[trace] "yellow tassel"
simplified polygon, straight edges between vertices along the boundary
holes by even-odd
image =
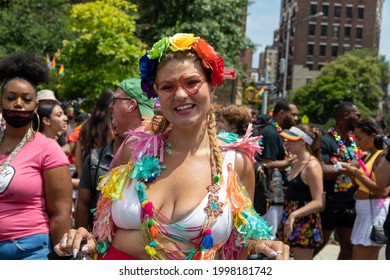
[[[245,219],[240,212],[234,215],[234,220],[233,218],[235,228],[239,228],[242,224],[247,223]]]
[[[148,245],[146,245],[145,248],[146,253],[151,256],[153,257],[154,256],[157,254],[157,251],[155,250],[156,249]]]
[[[133,168],[133,164],[129,162],[128,164],[119,166],[113,169],[104,177],[102,179],[99,183],[97,189],[101,191],[102,195],[107,198],[112,198],[113,200],[122,199],[122,190],[127,180],[129,174]]]

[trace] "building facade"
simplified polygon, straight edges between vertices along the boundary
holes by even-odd
[[[354,49],[367,48],[378,51],[379,43],[383,0],[281,0],[280,22],[278,39],[279,67],[277,82],[280,95],[284,98],[288,90],[292,90],[304,85],[317,77],[323,66],[345,52]]]

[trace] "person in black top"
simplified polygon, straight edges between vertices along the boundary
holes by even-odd
[[[284,130],[280,135],[287,140],[287,145],[292,153],[297,155],[297,160],[293,162],[291,169],[286,181],[287,188],[285,193],[285,197],[283,209],[282,222],[279,226],[277,235],[278,239],[289,245],[291,249],[295,259],[304,260],[313,259],[314,249],[322,243],[322,231],[321,220],[319,211],[323,206],[323,201],[322,197],[323,189],[323,175],[321,163],[321,140],[322,134],[318,128],[314,128],[304,124],[290,127],[290,130]]]
[[[379,158],[378,158],[376,178],[377,187],[383,189],[390,187],[390,178],[389,174],[390,170],[390,154],[389,150],[390,144],[390,139],[386,138],[388,139],[384,139],[384,144],[376,144],[379,146],[375,148],[380,148],[381,145],[385,146],[384,150]],[[390,210],[388,208],[387,217],[383,226],[385,234],[388,238],[386,245],[386,249],[385,254],[386,260],[390,260]]]
[[[330,129],[322,138],[322,147],[321,145],[324,177],[324,189],[326,193],[326,200],[325,209],[321,214],[324,237],[324,242],[321,247],[316,249],[316,254],[327,244],[333,231],[335,231],[335,236],[339,242],[340,246],[340,251],[338,259],[345,260],[351,259],[352,253],[351,235],[355,217],[355,202],[354,195],[357,188],[353,184],[350,178],[341,172],[341,162],[348,162],[359,168],[358,160],[358,150],[352,134],[356,123],[360,118],[361,114],[357,106],[351,102],[343,102],[336,107],[334,117],[336,121],[335,127]]]
[[[298,110],[296,105],[286,100],[280,100],[275,105],[273,112],[273,120],[262,129],[260,133],[263,137],[262,139],[263,149],[261,156],[257,155],[257,160],[266,164],[266,173],[270,179],[273,168],[277,168],[282,171],[289,168],[292,162],[295,158],[295,156],[291,157],[286,148],[284,139],[278,134],[284,129],[288,129],[292,126],[295,125],[298,119]],[[266,214],[263,217],[273,228],[272,234],[275,235],[278,226],[280,222],[283,207],[282,203],[278,205],[272,203]],[[286,177],[285,173],[283,177]]]

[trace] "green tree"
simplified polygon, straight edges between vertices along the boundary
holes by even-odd
[[[57,50],[62,46],[62,40],[65,38],[70,38],[64,27],[68,24],[70,8],[69,1],[65,0],[14,0],[10,1],[2,1],[0,11],[0,57],[18,52],[22,53],[31,52],[43,57],[47,54],[52,57]]]
[[[60,86],[59,90],[67,99],[74,99],[80,97],[88,97],[89,100],[94,100],[104,89],[109,88],[115,89],[119,82],[128,77],[139,77],[138,60],[144,52],[145,47],[143,43],[135,37],[135,21],[137,17],[137,7],[125,0],[105,0],[73,5],[71,12],[71,24],[69,27],[76,39],[72,40],[65,40],[58,60],[65,65],[65,74],[60,80]]]
[[[377,55],[367,50],[357,50],[346,53],[323,67],[319,76],[313,81],[291,93],[289,97],[298,107],[301,115],[307,115],[311,122],[327,126],[326,124],[332,120],[335,107],[342,101],[352,101],[358,106],[364,116],[376,116],[380,99],[383,94],[380,84],[381,76],[381,70],[379,66]]]
[[[201,36],[207,41],[224,57],[226,66],[241,69],[240,54],[247,49],[253,49],[254,45],[250,39],[246,37],[244,30],[248,1],[238,0],[173,0],[169,1],[149,0],[135,0],[131,1],[138,4],[140,17],[137,23],[137,33],[141,39],[150,46],[162,37],[172,35],[176,33],[193,33]]]

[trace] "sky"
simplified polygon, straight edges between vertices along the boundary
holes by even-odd
[[[281,0],[254,0],[252,4],[248,6],[247,29],[247,36],[257,45],[259,45],[258,50],[253,55],[252,66],[258,68],[259,55],[267,45],[272,45],[274,31],[278,28],[279,24],[280,8]],[[390,61],[390,0],[385,0],[382,12],[382,23],[381,32],[379,53],[385,55],[387,61]]]

